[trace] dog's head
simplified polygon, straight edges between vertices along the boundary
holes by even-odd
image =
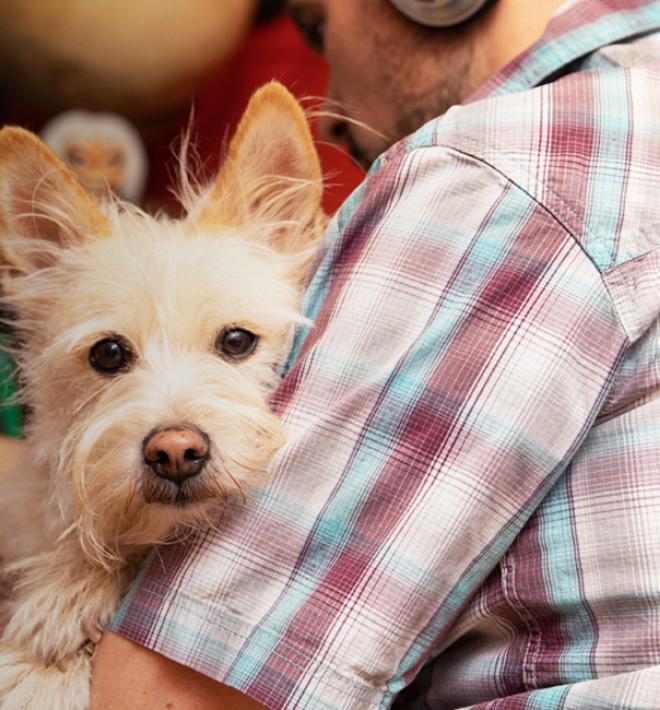
[[[136,209],[116,203],[96,204],[62,163],[33,135],[16,128],[0,132],[0,223],[4,301],[16,315],[21,375],[31,412],[27,445],[37,464],[51,472],[52,494],[66,518],[78,531],[90,554],[102,558],[124,545],[157,542],[171,533],[174,526],[203,518],[212,506],[256,479],[284,438],[279,422],[266,404],[277,379],[277,370],[288,353],[307,273],[313,261],[322,224],[320,167],[304,115],[294,98],[279,85],[271,83],[255,94],[239,126],[219,175],[207,190],[187,195],[187,216],[181,220],[157,220]]]

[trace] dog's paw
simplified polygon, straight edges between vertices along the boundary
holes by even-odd
[[[43,664],[29,659],[19,651],[4,648],[0,654],[0,710],[87,710],[90,695],[91,661],[89,654],[79,653],[56,666],[47,667]]]

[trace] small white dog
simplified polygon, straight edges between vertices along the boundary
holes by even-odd
[[[20,375],[30,413],[24,456],[12,475],[3,480],[0,515],[2,560],[12,588],[5,608],[8,621],[0,646],[0,707],[4,710],[83,710],[89,703],[90,652],[149,548],[211,521],[217,508],[256,479],[283,439],[282,426],[266,405],[299,317],[299,301],[323,225],[320,167],[304,114],[292,96],[279,84],[269,84],[254,95],[240,124],[219,176],[205,192],[184,189],[187,215],[183,220],[154,219],[135,208],[116,203],[97,205],[58,158],[36,136],[14,127],[0,131],[0,247],[2,255],[4,304],[15,314]]]

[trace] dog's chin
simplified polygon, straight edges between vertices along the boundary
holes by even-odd
[[[223,499],[228,497],[227,493],[223,493],[217,485],[213,486],[207,476],[203,474],[179,483],[155,476],[146,472],[143,478],[142,493],[144,500],[147,504],[157,504],[181,508],[185,508],[196,504],[208,502],[212,499]]]

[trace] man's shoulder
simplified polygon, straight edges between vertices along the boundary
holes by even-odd
[[[496,171],[523,190],[558,219],[577,239],[602,270],[635,257],[658,245],[650,235],[653,225],[660,224],[660,121],[656,98],[660,93],[660,67],[659,63],[636,67],[577,72],[535,89],[485,99],[452,109],[443,116],[433,120],[384,155],[380,167],[416,151],[459,152],[482,162],[485,171]]]

